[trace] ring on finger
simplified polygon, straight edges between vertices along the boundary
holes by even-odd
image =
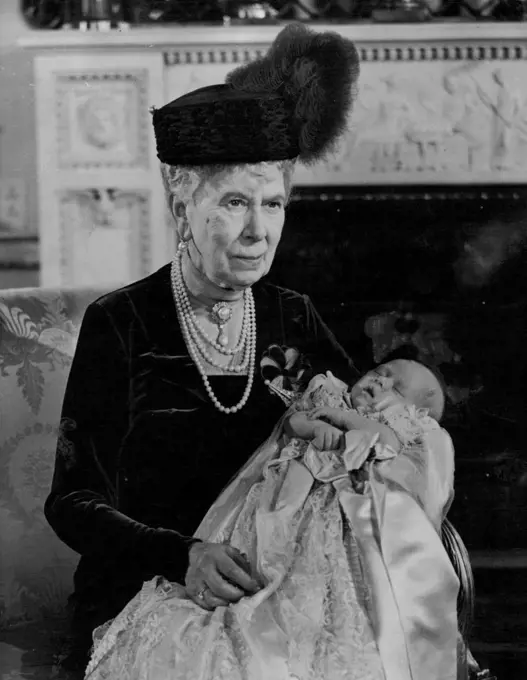
[[[205,586],[198,592],[197,597],[200,601],[202,601],[204,600],[204,596],[209,587]]]

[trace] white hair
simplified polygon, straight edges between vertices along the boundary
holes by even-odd
[[[161,173],[167,201],[170,211],[175,200],[186,204],[191,201],[195,201],[203,185],[217,175],[242,168],[247,168],[256,174],[261,174],[272,165],[276,165],[283,174],[287,201],[290,197],[292,185],[292,180],[295,163],[292,159],[275,162],[264,162],[252,164],[224,164],[191,166],[181,165],[169,165],[161,162]]]

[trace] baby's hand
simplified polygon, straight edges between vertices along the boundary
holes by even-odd
[[[319,407],[310,412],[309,417],[312,420],[319,420],[319,419],[328,421],[332,425],[342,429],[346,429],[345,415],[342,409],[327,407]]]
[[[315,425],[314,430],[314,437],[311,443],[320,450],[336,450],[340,447],[342,438],[342,431],[332,425],[325,423],[320,423]]]

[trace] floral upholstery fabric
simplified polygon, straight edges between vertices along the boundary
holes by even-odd
[[[42,617],[60,613],[72,588],[72,576],[78,557],[57,538],[45,520],[43,508],[51,483],[62,401],[80,324],[86,306],[104,292],[95,290],[61,291],[38,289],[0,290],[0,629],[21,621],[36,621]]]

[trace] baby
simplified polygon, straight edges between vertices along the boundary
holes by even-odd
[[[364,432],[375,435],[375,449],[363,450],[349,468],[354,489],[363,493],[364,483],[368,478],[367,461],[385,462],[383,470],[385,477],[403,488],[415,498],[438,530],[452,501],[454,468],[453,449],[448,435],[438,424],[442,417],[445,403],[444,391],[437,377],[424,365],[412,360],[398,359],[381,365],[367,373],[349,390],[345,384],[331,375],[319,376],[312,381],[311,387],[297,403],[297,410],[287,418],[284,427],[288,436],[310,441],[320,451],[344,451],[358,439],[352,433]],[[313,389],[313,383],[318,381],[319,385]]]
[[[352,388],[350,392],[343,391],[346,385],[333,378],[337,400],[340,387],[342,399],[339,406],[320,405],[312,410],[300,410],[290,416],[285,427],[289,435],[309,440],[320,449],[335,450],[341,446],[343,431],[362,430],[377,432],[382,443],[393,448],[397,454],[402,443],[388,423],[389,417],[379,419],[379,414],[399,406],[403,407],[412,406],[425,412],[437,421],[441,419],[444,408],[444,397],[443,390],[436,376],[422,364],[414,361],[399,359],[379,366],[362,377]]]
[[[424,365],[412,360],[398,359],[379,366],[362,377],[351,389],[330,374],[315,377],[304,394],[294,405],[283,426],[290,442],[304,441],[304,464],[325,472],[338,488],[342,511],[358,544],[365,581],[371,592],[370,618],[387,678],[407,677],[408,669],[400,651],[406,646],[411,677],[441,678],[454,677],[458,641],[456,603],[459,582],[453,571],[441,542],[441,529],[453,497],[454,451],[449,434],[439,425],[445,406],[444,390],[437,377]]]

